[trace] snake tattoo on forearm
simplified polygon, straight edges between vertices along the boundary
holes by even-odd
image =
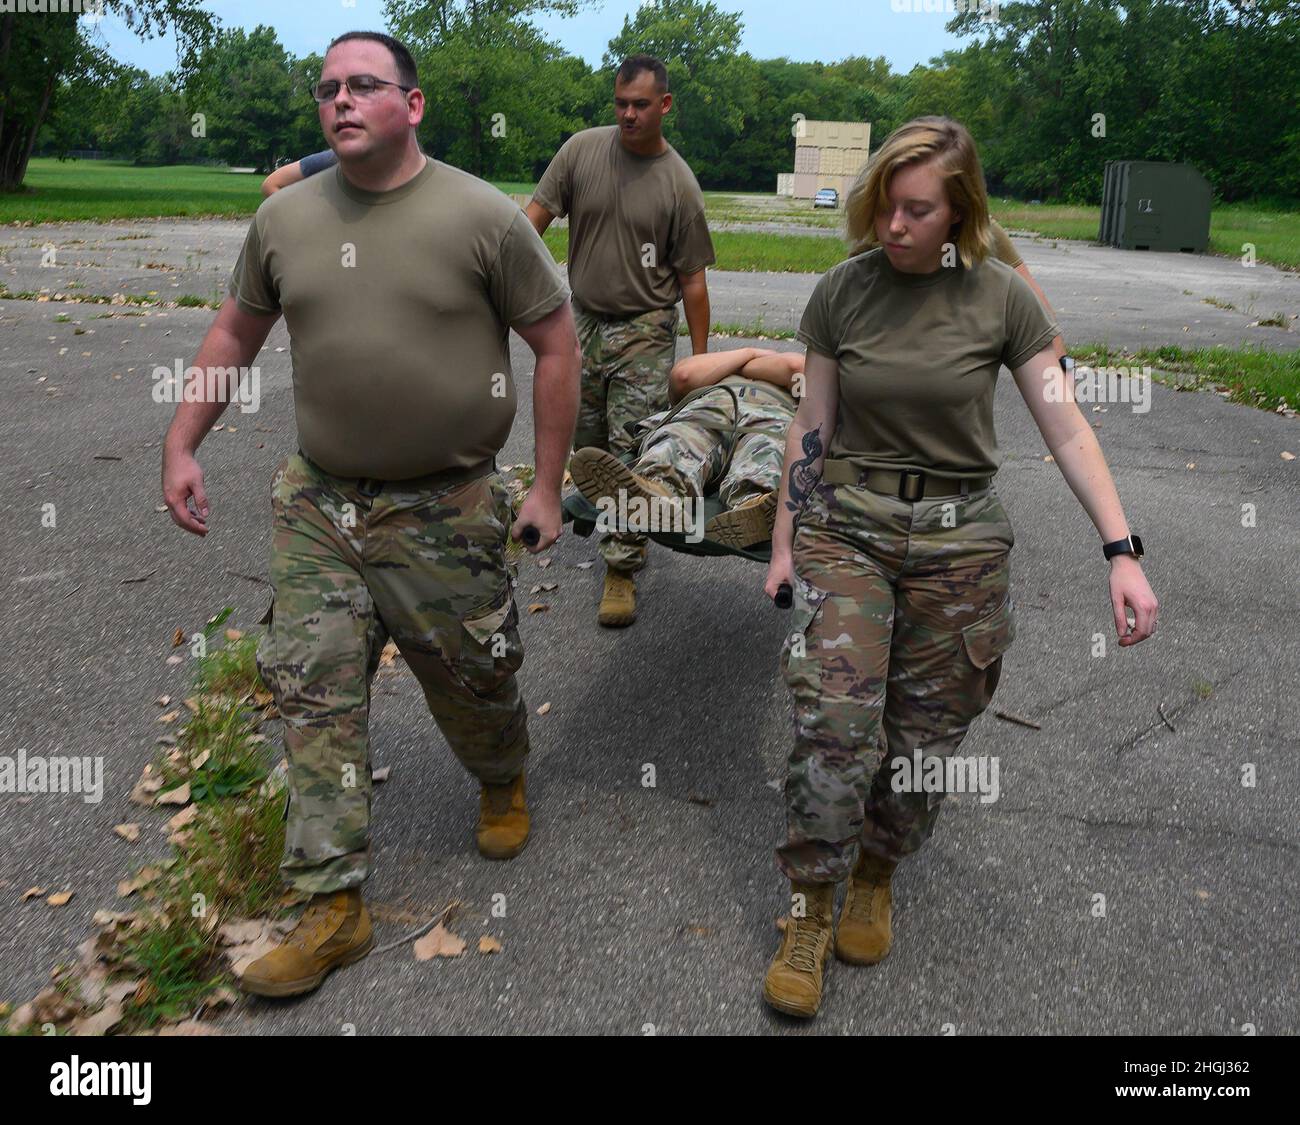
[[[790,468],[787,507],[791,512],[797,512],[801,509],[810,493],[820,479],[820,474],[811,467],[822,457],[823,449],[819,428],[804,434],[801,443],[804,457],[793,462]]]

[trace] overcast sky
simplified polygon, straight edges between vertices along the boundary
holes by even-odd
[[[740,47],[756,58],[788,57],[794,60],[832,62],[850,55],[885,56],[896,71],[902,72],[964,42],[943,30],[952,13],[922,11],[922,0],[714,0],[722,11],[742,13],[744,29]],[[383,5],[379,0],[210,0],[205,6],[219,17],[223,26],[252,29],[260,23],[273,25],[282,44],[295,56],[323,50],[331,38],[348,30],[384,30]],[[538,18],[539,27],[568,51],[598,66],[609,40],[620,31],[624,18],[640,7],[640,0],[600,0],[573,18]],[[111,15],[102,22],[102,39],[116,59],[160,74],[176,66],[175,42],[169,37],[143,42]],[[912,11],[894,11],[894,7],[916,8]],[[938,0],[925,0],[933,8]]]

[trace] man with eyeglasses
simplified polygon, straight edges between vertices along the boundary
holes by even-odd
[[[576,416],[580,362],[567,288],[541,238],[515,203],[487,183],[422,154],[415,135],[425,107],[411,54],[387,35],[354,31],[331,43],[315,93],[321,124],[339,168],[264,202],[251,225],[224,302],[193,363],[197,368],[249,366],[282,313],[290,333],[299,451],[280,466],[273,483],[272,616],[257,659],[283,718],[289,792],[283,876],[311,900],[286,942],[245,970],[242,988],[268,997],[314,990],[331,970],[364,957],[374,940],[359,888],[368,874],[371,789],[368,737],[370,683],[390,635],[419,681],[434,718],[459,760],[482,784],[476,845],[485,857],[508,860],[522,850],[530,832],[523,773],[528,744],[525,709],[514,675],[523,658],[506,552],[507,540],[535,527],[534,554],[553,545],[561,530],[560,488]],[[174,522],[198,536],[209,530],[209,506],[195,452],[226,403],[181,402],[164,442],[163,491]],[[516,406],[507,339],[512,326],[535,352],[536,481],[516,518],[493,461],[510,432]]]

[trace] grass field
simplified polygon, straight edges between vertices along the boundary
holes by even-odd
[[[66,161],[38,157],[30,162],[26,192],[0,196],[0,224],[170,216],[239,216],[251,214],[260,202],[260,176],[204,166],[139,167],[117,161]],[[1240,257],[1244,243],[1254,243],[1257,260],[1300,270],[1300,212],[1247,204],[1219,204],[1212,212],[1211,249],[1217,253]],[[717,231],[718,269],[822,272],[842,256],[842,242],[822,236]],[[769,193],[705,192],[706,212],[711,223],[779,223],[833,231],[843,225],[843,211],[813,211],[810,201],[781,198]],[[993,196],[990,201],[992,214],[1006,227],[1052,238],[1094,240],[1098,228],[1098,207],[1027,203]],[[525,182],[500,182],[495,185],[509,193],[526,193],[534,186]],[[547,234],[553,252],[563,245]]]

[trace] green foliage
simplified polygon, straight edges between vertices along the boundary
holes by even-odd
[[[834,63],[755,60],[738,47],[745,23],[723,0],[664,0],[640,6],[611,38],[600,68],[592,68],[543,35],[533,21],[539,13],[575,13],[595,0],[386,0],[387,28],[413,48],[427,102],[419,140],[430,154],[490,179],[535,183],[564,138],[581,129],[612,122],[613,68],[628,54],[647,51],[665,60],[675,101],[664,130],[707,188],[772,191],[776,174],[793,168],[792,118],[869,121],[874,145],[910,117],[933,113],[954,115],[972,129],[992,192],[1078,204],[1099,202],[1105,161],[1134,158],[1190,162],[1204,173],[1222,200],[1300,198],[1300,118],[1293,111],[1300,83],[1299,16],[1295,0],[1022,0],[1000,3],[997,22],[982,22],[977,11],[959,14],[948,26],[972,41],[904,74],[894,74],[885,59],[851,56]],[[152,0],[134,5],[185,20],[187,53],[178,73],[157,79],[118,64],[58,20],[25,21],[23,36],[45,34],[48,44],[25,40],[14,49],[19,77],[38,54],[58,76],[41,152],[100,147],[140,163],[213,160],[268,169],[325,147],[309,87],[319,74],[321,56],[290,57],[267,26],[201,37],[194,0]],[[3,98],[25,115],[39,112],[39,81],[13,83]],[[191,114],[207,115],[207,137],[192,137]]]

